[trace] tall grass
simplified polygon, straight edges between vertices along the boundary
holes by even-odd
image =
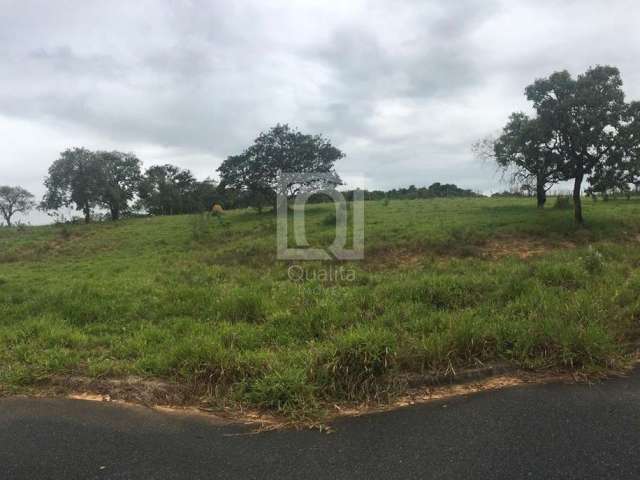
[[[639,265],[640,203],[622,200],[585,205],[587,228],[575,228],[569,211],[550,209],[539,213],[532,201],[508,199],[468,199],[370,203],[366,204],[366,261],[336,265],[322,263],[302,265],[307,271],[340,266],[355,270],[354,279],[309,277],[301,282],[288,280],[288,263],[276,261],[274,217],[245,211],[225,212],[225,226],[206,216],[129,219],[116,223],[28,228],[22,232],[0,228],[0,386],[32,385],[56,374],[113,377],[128,375],[175,380],[216,403],[236,403],[272,409],[294,416],[311,414],[329,402],[370,400],[383,401],[401,389],[404,376],[447,371],[499,360],[531,369],[564,368],[591,372],[621,366],[640,334]],[[308,214],[310,244],[331,237],[333,205],[312,205]],[[523,257],[520,246],[538,253]]]

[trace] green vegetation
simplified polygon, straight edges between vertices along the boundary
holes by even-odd
[[[0,226],[2,226],[2,219],[6,223],[8,227],[12,227],[12,218],[19,213],[27,213],[33,208],[35,203],[33,199],[34,197],[32,194],[23,188],[18,186],[13,187],[9,186],[0,186]]]
[[[534,200],[470,198],[379,202],[366,203],[366,260],[346,264],[302,263],[303,281],[288,279],[288,263],[275,260],[275,216],[246,210],[226,212],[223,221],[202,215],[138,218],[103,223],[0,230],[0,385],[8,388],[34,385],[56,374],[114,378],[131,374],[178,381],[214,404],[240,404],[276,410],[292,416],[319,413],[328,402],[384,400],[402,388],[405,375],[439,372],[498,360],[531,369],[566,368],[588,373],[624,366],[640,333],[640,248],[640,202],[620,200],[584,204],[589,221],[585,227],[576,227],[569,211],[561,209],[537,210]],[[328,220],[335,211],[333,205],[319,204],[307,206],[308,240],[313,244],[330,242],[335,230]]]
[[[226,191],[228,198],[234,198],[245,205],[256,207],[259,211],[265,206],[276,205],[278,195],[286,195],[290,197],[303,190],[326,188],[334,187],[343,183],[334,169],[335,162],[346,155],[331,144],[329,140],[321,135],[312,135],[304,134],[286,125],[278,124],[266,132],[261,132],[252,145],[244,150],[241,154],[228,156],[218,169],[221,179],[220,188]],[[307,178],[297,178],[288,175],[294,173],[299,174],[308,174]],[[318,174],[326,176],[319,178]]]
[[[545,207],[547,190],[560,181],[573,181],[572,206],[576,223],[584,222],[582,209],[583,181],[589,182],[588,194],[605,196],[617,192],[629,195],[633,184],[637,193],[640,183],[640,101],[626,102],[620,70],[611,66],[595,66],[574,78],[565,70],[552,73],[549,77],[537,79],[524,90],[527,98],[532,103],[536,113],[533,118],[521,112],[513,113],[498,139],[486,138],[473,146],[476,153],[482,159],[493,159],[513,183],[521,185],[523,190],[535,191],[539,208]]]

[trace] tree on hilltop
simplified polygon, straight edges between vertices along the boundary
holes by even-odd
[[[56,210],[62,207],[73,207],[82,212],[86,223],[90,223],[93,210],[98,207],[108,209],[112,220],[118,220],[122,213],[129,209],[129,203],[133,198],[140,180],[140,162],[135,155],[115,151],[109,152],[94,152],[84,148],[74,148],[63,151],[50,167],[45,182],[46,192],[40,207],[45,210]]]
[[[12,227],[12,219],[15,214],[22,213],[26,213],[35,206],[34,197],[32,194],[25,189],[19,186],[0,186],[0,213],[4,219],[8,227]]]
[[[342,183],[334,169],[335,162],[344,157],[344,153],[332,145],[329,140],[320,135],[306,135],[285,125],[278,124],[266,132],[261,133],[251,146],[239,155],[229,156],[218,169],[221,177],[220,188],[241,192],[246,192],[249,197],[249,202],[260,210],[267,205],[274,205],[278,192],[291,196],[306,188],[320,186],[324,182],[313,179],[287,182],[282,192],[278,191],[283,174],[292,173],[326,174],[332,176],[334,185]]]

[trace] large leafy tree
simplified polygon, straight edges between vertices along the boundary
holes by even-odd
[[[98,205],[100,197],[101,177],[100,169],[94,153],[84,148],[74,148],[63,151],[55,162],[50,166],[47,177],[44,182],[46,190],[41,206],[44,210],[56,210],[62,207],[72,206],[83,213],[86,223],[90,222],[93,209]]]
[[[129,203],[134,197],[140,178],[140,162],[135,155],[116,151],[108,152],[104,151],[94,152],[84,148],[74,148],[62,152],[59,159],[52,164],[45,180],[46,191],[41,207],[47,210],[56,210],[64,206],[73,206],[84,214],[85,222],[90,222],[93,210],[97,207],[109,210],[112,220],[116,220],[129,209]]]
[[[619,170],[618,162],[621,156],[622,137],[618,134],[623,130],[625,112],[628,107],[625,103],[619,69],[609,66],[598,66],[588,70],[575,79],[566,71],[556,72],[546,78],[539,79],[525,89],[527,98],[532,101],[539,121],[550,134],[554,150],[559,153],[559,170],[564,179],[573,179],[574,216],[577,223],[583,223],[581,196],[584,180],[595,172],[599,165],[607,164],[615,171]]]
[[[140,161],[134,154],[115,151],[108,152],[102,151],[95,154],[99,176],[97,201],[103,207],[108,209],[112,220],[118,220],[123,212],[128,212],[130,203],[136,194],[141,177]]]
[[[559,156],[554,144],[550,130],[537,118],[532,119],[523,113],[513,113],[501,134],[492,144],[492,154],[499,166],[511,175],[513,181],[525,185],[534,184],[535,188],[538,208],[543,208],[546,201],[546,193],[560,178]]]
[[[309,188],[321,182],[312,179],[287,182],[282,192],[277,191],[281,186],[282,173],[330,174],[333,184],[341,183],[334,169],[335,162],[344,157],[344,153],[331,144],[329,140],[320,135],[306,135],[286,125],[279,124],[268,131],[260,134],[253,144],[242,153],[228,157],[218,169],[221,177],[220,187],[238,192],[245,192],[250,202],[259,209],[268,204],[272,204],[279,192],[290,196],[305,188]]]
[[[150,213],[158,215],[167,215],[189,213],[197,210],[194,201],[194,194],[197,190],[197,182],[191,171],[169,164],[153,166],[146,170],[139,187],[139,195],[142,206]]]
[[[8,227],[12,227],[12,219],[15,214],[20,213],[25,213],[32,209],[35,205],[34,196],[24,188],[17,186],[0,186],[0,213],[6,222]]]
[[[591,194],[599,193],[605,196],[611,191],[629,192],[631,183],[638,192],[640,185],[640,102],[631,102],[626,108],[621,126],[617,132],[615,144],[611,146],[609,153],[595,166],[593,174],[589,179],[590,186],[588,190]]]
[[[254,151],[250,148],[240,155],[233,155],[228,157],[221,165],[218,169],[221,178],[220,189],[226,192],[230,196],[237,196],[244,199],[245,203],[256,207],[261,211],[264,206],[273,203],[276,197],[275,185],[268,177],[267,170],[259,160]]]

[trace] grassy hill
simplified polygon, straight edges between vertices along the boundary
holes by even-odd
[[[585,208],[587,228],[574,228],[571,211],[548,208],[539,212],[531,199],[475,199],[366,202],[365,261],[345,263],[306,262],[301,282],[288,278],[289,263],[275,260],[275,216],[247,211],[226,212],[223,222],[203,216],[147,217],[102,224],[0,229],[0,386],[9,389],[41,384],[58,375],[117,378],[129,375],[176,381],[213,403],[256,406],[296,415],[318,412],[329,402],[381,399],[400,390],[407,375],[437,372],[498,360],[531,369],[564,368],[591,372],[625,365],[640,332],[640,200],[588,203]],[[329,244],[334,234],[332,205],[320,204],[307,207],[308,236],[312,243]]]

